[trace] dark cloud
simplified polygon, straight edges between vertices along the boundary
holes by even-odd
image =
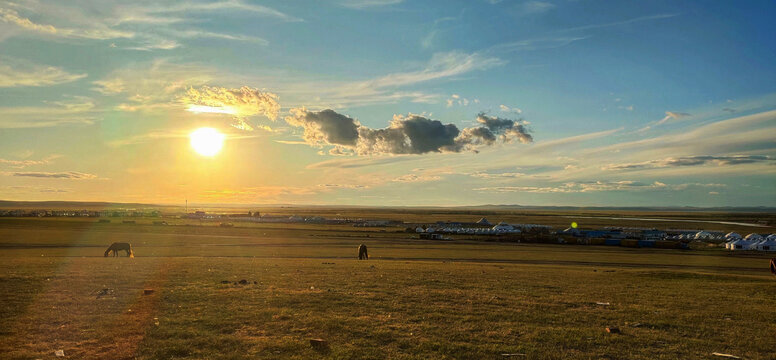
[[[502,141],[507,142],[507,143],[516,140],[522,143],[529,143],[534,140],[521,120],[514,120],[497,117],[489,116],[481,112],[477,117],[477,121],[494,134],[500,135]]]
[[[360,138],[355,152],[362,155],[377,154],[420,154],[432,152],[457,152],[461,150],[455,140],[461,132],[454,124],[442,124],[439,120],[434,120],[418,115],[411,114],[407,116],[395,116],[388,128],[380,129],[373,129],[362,126],[359,130]]]
[[[421,154],[435,152],[459,152],[465,150],[475,150],[481,146],[489,146],[499,141],[507,143],[516,139],[523,143],[531,142],[532,138],[525,127],[518,121],[479,114],[478,121],[482,126],[460,129],[455,124],[447,124],[416,114],[410,114],[406,116],[396,115],[387,128],[375,129],[363,126],[357,120],[328,109],[317,112],[301,109],[291,109],[291,115],[285,119],[290,125],[303,128],[305,141],[312,145],[335,145],[330,154],[343,154],[347,153],[361,155],[384,154]]]
[[[313,112],[302,109],[292,109],[291,114],[293,114],[285,119],[290,125],[304,128],[304,140],[311,144],[327,144],[347,146],[351,147],[357,144],[359,137],[359,130],[360,124],[354,119],[344,115],[335,112],[329,109],[318,112]]]
[[[497,138],[495,134],[491,130],[486,127],[474,127],[472,128],[465,128],[462,132],[460,137],[463,141],[473,145],[478,145],[482,144],[487,145],[491,145],[496,142]]]

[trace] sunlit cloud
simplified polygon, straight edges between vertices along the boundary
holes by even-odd
[[[187,111],[199,113],[231,114],[236,122],[233,126],[240,129],[253,130],[253,126],[249,124],[246,118],[251,116],[262,115],[272,120],[276,119],[280,110],[278,95],[245,86],[238,89],[229,89],[221,87],[214,87],[204,86],[198,89],[192,88],[188,89],[184,95],[180,97],[180,101],[186,105]]]

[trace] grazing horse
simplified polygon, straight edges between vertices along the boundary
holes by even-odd
[[[127,252],[127,257],[134,257],[134,253],[133,252],[130,244],[128,243],[114,243],[109,246],[109,247],[105,252],[104,256],[107,258],[112,251],[115,258],[119,256],[118,252],[123,250]]]
[[[770,261],[770,270],[773,275],[776,275],[776,258],[772,258]]]
[[[360,244],[358,248],[358,256],[359,260],[368,260],[368,256],[367,249],[366,245],[362,244]]]

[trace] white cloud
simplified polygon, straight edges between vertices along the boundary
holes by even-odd
[[[514,107],[510,107],[506,105],[502,104],[499,107],[499,109],[503,112],[513,112],[517,114],[522,114],[522,109]]]

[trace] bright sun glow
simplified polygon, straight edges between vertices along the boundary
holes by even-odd
[[[226,136],[213,128],[200,128],[190,133],[190,143],[193,148],[199,155],[211,157],[216,155],[222,148],[225,137]]]
[[[235,115],[239,112],[235,108],[228,106],[215,107],[211,106],[201,105],[190,105],[187,107],[187,111],[197,113],[211,113],[228,114]]]

